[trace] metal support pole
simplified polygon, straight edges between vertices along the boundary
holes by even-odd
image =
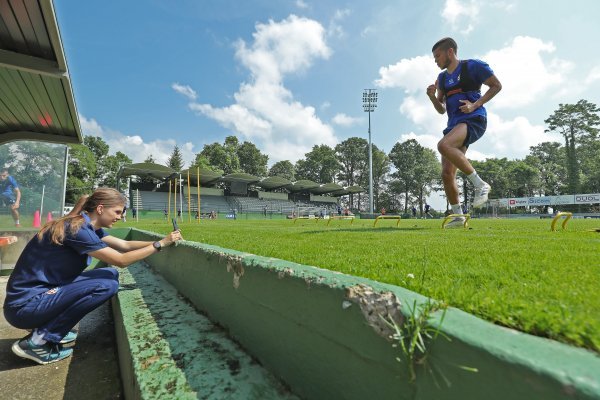
[[[368,112],[368,133],[369,139],[368,143],[369,147],[368,149],[369,165],[369,211],[372,215],[374,212],[373,182],[373,172],[372,149],[371,124],[370,113],[375,111],[375,109],[377,106],[377,93],[375,89],[364,89],[363,96],[363,108],[364,112]]]

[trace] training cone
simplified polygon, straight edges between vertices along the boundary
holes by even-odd
[[[50,212],[48,212],[46,222],[48,222],[52,221],[53,217],[52,219],[52,213]]]
[[[36,210],[34,214],[33,222],[33,226],[34,228],[38,228],[41,227],[41,221],[40,214],[39,210]]]

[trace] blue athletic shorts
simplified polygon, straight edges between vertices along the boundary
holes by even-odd
[[[470,144],[474,143],[481,138],[484,134],[486,130],[487,126],[487,118],[480,116],[476,116],[463,121],[459,122],[467,124],[467,136],[463,144],[465,146],[468,148]],[[444,129],[443,134],[445,135],[451,131],[455,127]]]
[[[13,205],[16,201],[17,200],[13,197],[2,194],[0,194],[0,202],[5,206],[9,206]]]

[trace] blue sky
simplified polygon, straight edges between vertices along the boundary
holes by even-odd
[[[113,152],[121,150],[138,163],[150,154],[163,163],[177,143],[188,164],[205,145],[234,134],[257,145],[269,158],[269,164],[286,158],[294,162],[316,144],[334,145],[351,136],[367,136],[367,117],[361,106],[363,88],[376,88],[379,92],[378,107],[372,117],[373,142],[388,153],[396,142],[412,138],[434,150],[447,120],[435,112],[424,92],[428,84],[433,83],[439,71],[431,55],[431,47],[440,37],[451,36],[459,42],[459,58],[479,58],[489,63],[505,89],[487,105],[489,117],[487,134],[467,153],[473,158],[499,157],[522,158],[538,142],[561,139],[544,132],[544,120],[562,103],[571,103],[583,98],[598,104],[600,84],[600,54],[597,50],[599,0],[564,2],[494,0],[382,1],[312,1],[306,0],[272,1],[190,0],[170,1],[93,1],[55,0],[55,7],[84,134],[104,137]]]

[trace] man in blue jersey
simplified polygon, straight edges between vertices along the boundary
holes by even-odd
[[[7,168],[3,168],[0,172],[0,199],[4,205],[10,208],[16,227],[20,227],[20,222],[19,220],[20,216],[18,210],[20,206],[21,192],[15,179],[9,175],[9,172]]]
[[[434,107],[441,114],[448,113],[448,126],[443,132],[444,136],[438,144],[438,149],[442,156],[442,178],[446,195],[452,209],[452,214],[462,214],[456,177],[457,168],[461,170],[475,186],[475,196],[473,202],[473,207],[480,207],[486,203],[491,186],[480,178],[465,154],[469,146],[484,135],[487,125],[487,114],[483,105],[493,98],[501,89],[502,85],[490,67],[485,62],[473,59],[459,60],[457,56],[457,43],[451,38],[445,38],[438,41],[432,48],[434,59],[439,68],[443,70],[438,76],[435,84],[428,86],[426,92]],[[464,217],[457,217],[445,226],[449,228],[462,227],[464,223]],[[482,95],[480,89],[482,84],[488,86],[487,91]]]

